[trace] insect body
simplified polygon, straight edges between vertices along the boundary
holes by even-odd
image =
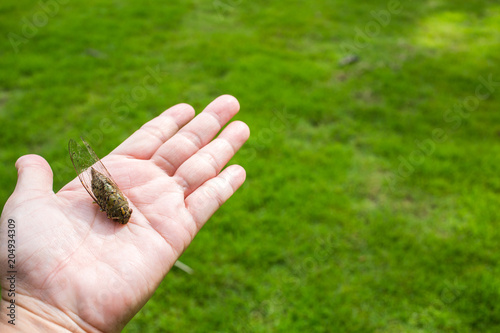
[[[71,159],[80,180],[82,184],[89,194],[99,206],[101,210],[106,212],[107,217],[120,223],[125,224],[129,221],[132,211],[126,198],[120,190],[105,167],[87,142],[82,139],[84,146],[83,148],[73,140],[69,140],[69,151]]]

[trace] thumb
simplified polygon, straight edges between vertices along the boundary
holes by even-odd
[[[15,165],[18,172],[18,178],[15,190],[15,192],[22,193],[26,195],[34,194],[36,192],[51,192],[53,184],[53,176],[52,171],[47,161],[41,156],[31,154],[20,157],[17,161]]]

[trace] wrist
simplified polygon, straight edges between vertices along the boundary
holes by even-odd
[[[18,302],[14,303],[14,307],[10,302],[3,299],[0,300],[0,332],[85,332],[81,327],[75,325],[70,329],[56,323],[29,310]]]
[[[47,321],[27,310],[18,304],[14,303],[10,303],[2,299],[0,302],[0,311],[1,315],[0,320],[0,327],[2,332],[68,332],[61,328],[61,327]]]

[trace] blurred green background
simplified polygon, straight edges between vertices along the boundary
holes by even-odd
[[[500,150],[500,5],[494,0],[360,1],[253,1],[243,0],[133,1],[3,0],[0,5],[0,173],[0,201],[2,207],[16,184],[15,160],[23,154],[35,153],[47,158],[55,173],[55,191],[75,176],[66,149],[69,137],[86,136],[100,156],[104,156],[141,125],[175,103],[187,102],[199,111],[219,94],[232,94],[240,100],[241,110],[236,118],[248,123],[253,135],[233,161],[247,168],[247,181],[240,191],[213,216],[181,259],[196,271],[192,276],[173,268],[153,297],[127,326],[125,332],[500,332],[500,323],[499,178]],[[142,83],[154,71],[156,79]]]

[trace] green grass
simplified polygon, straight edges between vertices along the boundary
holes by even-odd
[[[233,160],[247,169],[247,183],[206,225],[181,259],[196,271],[192,277],[176,269],[169,273],[153,297],[127,326],[126,332],[485,332],[500,332],[500,180],[498,166],[500,162],[500,86],[465,114],[453,110],[455,104],[473,101],[480,76],[500,82],[500,6],[495,0],[404,2],[401,13],[393,14],[387,26],[375,25],[371,12],[387,9],[388,1],[196,1],[106,1],[68,2],[16,52],[7,38],[9,31],[22,36],[22,17],[30,18],[41,9],[35,0],[6,1],[0,5],[0,125],[0,203],[4,204],[16,184],[15,160],[23,154],[36,153],[45,157],[54,169],[56,190],[74,177],[66,149],[68,139],[97,130],[104,136],[92,139],[99,154],[104,155],[142,124],[173,104],[186,101],[199,110],[219,94],[229,93],[240,99],[241,111],[237,118],[248,123],[252,132],[251,140]],[[156,65],[161,67],[161,77],[144,98],[130,99],[135,87]],[[416,140],[429,143],[435,129],[441,129],[447,138],[441,142],[434,142],[428,154],[419,155]],[[376,28],[360,48],[352,47],[359,30],[365,31],[367,23]],[[356,53],[361,61],[341,68],[337,62],[349,53]],[[420,158],[409,169],[398,171],[401,159],[407,159]],[[114,123],[102,125],[103,114]]]

